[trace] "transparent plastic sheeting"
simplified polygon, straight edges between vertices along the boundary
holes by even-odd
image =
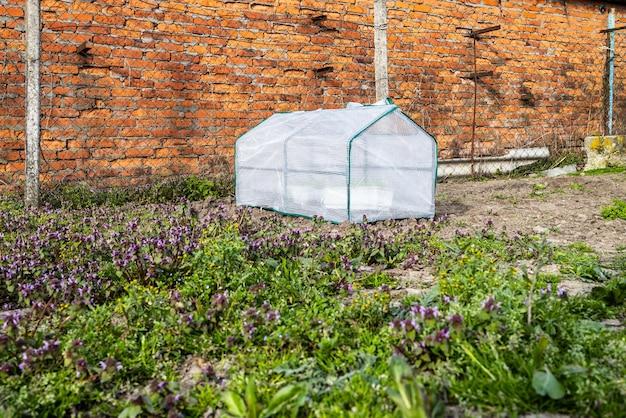
[[[352,104],[345,109],[284,113],[275,114],[239,138],[236,144],[236,204],[270,209],[286,214],[312,217],[317,216],[335,222],[391,219],[433,217],[435,208],[434,204],[437,146],[433,137],[400,111],[397,106],[390,104],[364,106]]]

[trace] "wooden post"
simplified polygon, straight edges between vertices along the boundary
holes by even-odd
[[[25,123],[26,143],[25,172],[25,203],[29,208],[39,205],[39,167],[40,145],[40,22],[40,7],[39,0],[26,0],[26,13],[25,17],[26,27],[26,119]]]
[[[387,15],[386,0],[374,0],[374,47],[375,81],[376,101],[387,99],[389,95],[388,81],[387,36]]]

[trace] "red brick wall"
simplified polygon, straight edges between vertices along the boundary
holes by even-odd
[[[479,81],[476,139],[480,142],[476,152],[483,154],[497,154],[513,147],[548,145],[552,147],[579,147],[585,135],[602,129],[602,104],[606,35],[598,33],[607,26],[607,12],[601,10],[602,3],[593,1],[570,1],[484,0],[480,1],[421,1],[395,2],[390,16],[400,24],[390,25],[390,40],[391,89],[397,102],[438,137],[443,158],[467,154],[472,125],[473,81],[460,78],[473,73],[472,40],[464,36],[468,32],[457,27],[485,27],[501,25],[502,29],[485,35],[477,44],[478,71],[493,71],[494,75]],[[626,9],[618,6],[617,17],[624,16]]]
[[[238,136],[275,111],[340,107],[350,101],[373,102],[373,40],[371,0],[316,1],[308,0],[196,0],[186,1],[136,0],[42,1],[42,165],[44,181],[91,180],[101,185],[138,183],[154,177],[211,171],[219,163],[232,161],[233,143]],[[495,76],[483,79],[479,85],[477,136],[479,153],[496,153],[515,146],[578,144],[583,135],[600,129],[605,37],[597,32],[606,26],[606,14],[599,10],[600,3],[585,1],[446,1],[427,0],[421,1],[389,1],[389,40],[390,92],[395,101],[439,139],[443,157],[467,155],[471,133],[473,82],[460,78],[473,70],[471,42],[457,26],[480,27],[501,24],[503,29],[478,42],[479,71],[493,70]],[[23,172],[24,65],[21,57],[24,49],[23,0],[0,0],[0,183],[12,185],[19,181]],[[84,42],[91,47],[83,57],[77,53],[77,47]]]

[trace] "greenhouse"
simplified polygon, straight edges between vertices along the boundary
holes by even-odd
[[[313,217],[317,216],[333,222],[356,222],[406,218],[432,218],[434,214],[434,200],[437,164],[437,146],[434,138],[402,112],[396,105],[386,102],[373,105],[350,104],[344,109],[305,111],[274,114],[238,139],[235,149],[236,204],[271,209],[284,214]]]

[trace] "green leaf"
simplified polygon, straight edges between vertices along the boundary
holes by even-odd
[[[118,418],[134,418],[138,416],[142,411],[142,410],[141,406],[137,405],[133,405],[126,407],[118,416]]]
[[[248,417],[252,418],[256,418],[259,407],[257,404],[257,391],[255,382],[252,378],[248,378],[246,384],[245,394],[246,404],[248,408]]]
[[[545,371],[535,371],[533,376],[532,385],[537,394],[544,396],[548,396],[553,399],[557,400],[563,398],[565,394],[564,388],[561,384],[546,367]]]
[[[269,403],[263,414],[263,417],[268,417],[278,413],[290,404],[304,397],[306,393],[306,389],[300,386],[292,385],[287,385],[279,390],[272,398]]]
[[[387,388],[388,395],[398,408],[403,418],[427,418],[428,415],[424,407],[424,401],[421,394],[420,388],[412,373],[412,369],[404,359],[397,357],[393,357],[390,367],[393,380],[393,388]]]
[[[266,265],[272,268],[275,268],[279,266],[279,262],[277,260],[270,258],[266,258],[268,259],[264,260]]]
[[[246,417],[246,407],[243,399],[237,394],[231,391],[226,391],[222,396],[222,401],[225,405],[228,413],[236,417]]]

